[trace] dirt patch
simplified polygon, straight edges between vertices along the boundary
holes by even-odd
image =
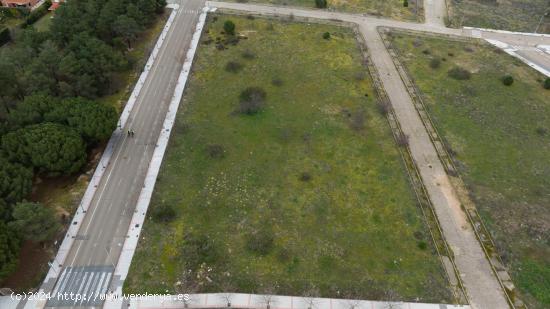
[[[48,249],[37,243],[27,241],[23,243],[20,253],[19,260],[20,261],[15,271],[8,277],[0,283],[0,287],[6,287],[11,289],[16,292],[23,292],[36,291],[48,268],[47,262],[52,258],[52,250]]]

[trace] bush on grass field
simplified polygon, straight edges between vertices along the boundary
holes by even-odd
[[[505,75],[502,79],[502,83],[507,86],[509,86],[513,84],[514,80],[512,76],[510,75]]]
[[[448,71],[448,76],[454,79],[459,80],[467,80],[471,78],[471,73],[467,70],[457,66]]]
[[[256,87],[249,87],[240,93],[240,103],[237,112],[244,114],[252,115],[257,113],[261,111],[265,104],[266,92],[262,88]]]

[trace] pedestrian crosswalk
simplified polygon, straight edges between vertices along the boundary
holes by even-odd
[[[182,13],[187,14],[199,14],[203,11],[199,10],[194,10],[184,9],[183,8]]]
[[[114,269],[112,266],[87,266],[83,267],[66,267],[62,272],[45,307],[74,306],[98,306],[102,304],[108,291],[109,284],[111,280]]]

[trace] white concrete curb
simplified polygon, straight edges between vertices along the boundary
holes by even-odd
[[[516,32],[503,30],[489,29],[485,28],[469,27],[466,26],[462,28],[468,30],[476,30],[490,32],[506,34],[513,34],[530,36],[545,37],[550,38],[550,35],[546,34],[535,33],[521,32]]]
[[[148,169],[144,184],[138,199],[136,209],[131,220],[130,226],[114,273],[114,277],[118,277],[121,284],[126,279],[134,253],[138,243],[140,233],[144,222],[155,184],[168,143],[171,131],[175,121],[177,111],[183,94],[194,57],[199,41],[209,8],[204,7],[200,16],[184,63],[178,79],[172,99],[168,108],[167,114],[152,157]],[[106,301],[104,308],[120,308],[122,301],[121,299]],[[122,284],[118,285],[114,291],[114,295],[122,295]]]
[[[232,308],[266,308],[269,303],[271,309],[307,309],[308,307],[318,309],[338,309],[359,308],[382,309],[390,308],[411,309],[468,309],[471,307],[467,305],[431,304],[427,303],[375,301],[325,298],[315,298],[288,296],[278,296],[251,294],[234,293],[212,293],[208,294],[196,294],[172,295],[161,298],[148,297],[140,299],[134,297],[129,304],[129,309],[156,308],[182,308],[186,304],[191,308],[228,308],[228,302],[230,302]]]
[[[549,71],[542,67],[534,63],[522,56],[515,52],[519,50],[510,45],[497,40],[491,39],[484,39],[488,42],[496,47],[501,49],[510,55],[519,59],[534,69],[538,71],[548,77],[550,77],[550,71]]]
[[[117,128],[113,133],[104,151],[96,169],[91,179],[70,226],[65,235],[65,237],[51,266],[43,282],[46,283],[50,280],[57,277],[74,241],[74,236],[76,236],[83,221],[87,210],[90,205],[104,172],[109,164],[113,153],[113,149],[119,140],[123,136],[122,132],[132,110],[138,95],[146,79],[151,67],[155,60],[174,19],[179,6],[175,3],[174,5],[166,6],[173,9],[153,50],[147,62],[119,119]],[[42,286],[40,291],[44,291]]]

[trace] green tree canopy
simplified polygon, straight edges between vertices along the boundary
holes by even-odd
[[[44,116],[53,109],[55,105],[59,104],[59,100],[51,96],[40,94],[25,97],[23,101],[19,103],[15,109],[8,115],[8,121],[10,125],[15,128],[19,128],[28,125],[40,123],[44,121]]]
[[[62,174],[71,174],[79,170],[85,162],[86,157],[85,146],[82,139],[75,130],[62,125],[51,123],[40,123],[42,124],[31,125],[7,134],[2,139],[2,148],[7,158],[12,161],[19,162],[27,166],[32,167],[39,173],[44,173],[51,176],[56,176]]]
[[[223,27],[226,34],[230,35],[234,35],[235,33],[235,25],[233,21],[229,20],[228,20],[224,22],[224,26]]]
[[[59,230],[61,225],[55,216],[55,212],[52,208],[46,207],[38,203],[25,202],[21,202],[15,205],[12,213],[13,221],[9,222],[8,226],[12,228],[21,235],[22,238],[37,242],[42,242],[53,238]]]
[[[2,221],[0,219],[0,280],[4,278],[8,275],[14,270],[17,265],[18,261],[19,249],[20,242],[15,232],[10,228]]]
[[[90,143],[100,142],[108,139],[116,127],[117,119],[118,116],[116,111],[113,107],[82,98],[72,98],[64,100],[53,109],[50,113],[45,116],[47,121],[60,123],[74,128],[84,139]]]
[[[2,156],[0,156],[0,198],[8,203],[15,203],[21,200],[30,193],[32,186],[32,182],[33,174],[31,170],[19,164],[10,162]]]
[[[132,42],[136,40],[138,34],[141,30],[141,28],[136,21],[132,18],[126,15],[119,15],[115,21],[113,26],[116,34],[121,37],[125,40],[129,50],[131,47]]]

